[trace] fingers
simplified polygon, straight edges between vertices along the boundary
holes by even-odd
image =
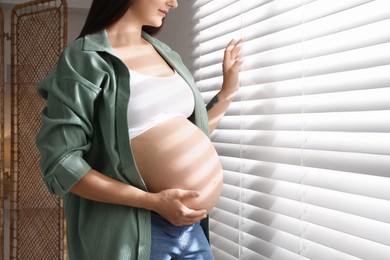
[[[207,215],[207,211],[202,209],[200,210],[195,209],[191,209],[183,205],[183,208],[181,212],[179,213],[183,215],[182,216],[190,218],[203,218]],[[200,194],[198,191],[186,190],[178,190],[178,199],[182,202],[189,199],[194,199],[200,196]]]
[[[180,226],[192,224],[197,222],[207,217],[208,212],[204,209],[192,209],[187,207],[182,201],[189,199],[194,199],[200,196],[200,194],[198,191],[177,189],[171,189],[173,190],[168,190],[164,191],[171,194],[170,199],[160,213],[171,223],[176,226]]]
[[[198,191],[190,190],[177,190],[177,193],[178,199],[182,200],[183,199],[187,199],[196,198],[200,196],[200,193]]]
[[[237,58],[239,59],[236,59],[232,67],[232,68],[234,71],[238,71],[243,63],[245,61],[241,58]]]
[[[241,38],[235,45],[231,52],[231,58],[235,59],[236,60],[239,56],[239,54],[241,50],[243,41],[242,40]]]
[[[233,38],[228,44],[226,48],[225,49],[225,55],[224,53],[225,59],[230,60],[231,58],[231,52],[233,49],[235,44],[235,40]]]
[[[233,39],[232,39],[227,46],[225,50],[225,59],[232,61],[237,60],[237,58],[240,58],[239,55],[242,46],[243,40],[241,39],[237,42]]]
[[[176,226],[190,225],[191,224],[198,222],[207,217],[207,211],[205,210],[194,210],[187,208],[184,209],[173,219],[171,223]]]

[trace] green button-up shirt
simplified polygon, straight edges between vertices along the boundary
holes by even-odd
[[[44,180],[51,192],[63,197],[66,219],[68,253],[71,260],[100,260],[149,259],[151,239],[150,211],[143,209],[97,202],[82,198],[70,192],[71,188],[92,168],[112,178],[145,190],[146,186],[134,163],[129,140],[127,118],[127,111],[130,94],[130,77],[128,69],[122,61],[113,54],[106,32],[102,31],[95,34],[88,35],[73,42],[63,51],[57,65],[51,73],[37,85],[37,89],[41,96],[47,100],[47,106],[42,113],[42,127],[37,137],[37,146],[41,155],[40,165],[44,175]],[[208,121],[203,99],[196,88],[191,74],[180,59],[179,55],[163,43],[143,32],[142,37],[150,42],[159,53],[185,80],[193,91],[195,102],[195,110],[190,120],[208,135]],[[202,221],[202,226],[208,236],[208,219]]]

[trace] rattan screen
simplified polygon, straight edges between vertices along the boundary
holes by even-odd
[[[65,259],[65,248],[64,219],[61,200],[50,194],[43,182],[41,173],[39,169],[39,156],[35,146],[35,138],[40,126],[40,114],[45,104],[44,100],[38,96],[35,87],[40,80],[45,77],[55,64],[66,42],[66,2],[59,0],[41,0],[15,6],[12,12],[11,39],[11,166],[13,188],[11,196],[11,244],[10,253],[11,259]]]
[[[0,260],[4,260],[4,215],[5,217],[4,200],[5,196],[4,191],[4,131],[4,35],[4,18],[3,11],[0,7],[0,37],[1,35],[0,44]]]

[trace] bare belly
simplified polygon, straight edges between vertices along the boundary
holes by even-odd
[[[158,192],[162,190],[174,188],[192,190],[196,190],[200,192],[200,197],[183,201],[186,206],[193,209],[205,209],[209,211],[214,207],[220,195],[223,181],[223,176],[221,164],[219,158],[215,149],[208,137],[194,125],[184,117],[174,117],[156,126],[131,140],[131,146],[138,169],[144,180],[147,187],[150,192]]]

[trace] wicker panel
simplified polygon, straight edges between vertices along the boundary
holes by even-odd
[[[4,164],[5,166],[4,159],[4,89],[5,85],[4,80],[4,42],[5,38],[4,31],[4,18],[3,11],[0,7],[0,37],[1,35],[0,44],[0,260],[4,260],[4,220],[5,212],[4,205],[5,195],[4,186],[5,182],[4,175]]]
[[[39,169],[39,155],[35,146],[35,138],[40,126],[40,113],[45,105],[44,100],[38,96],[35,90],[36,84],[49,73],[57,61],[61,51],[66,42],[66,2],[59,0],[46,1],[41,0],[15,6],[12,13],[11,54],[11,100],[11,170],[13,185],[11,197],[11,259],[65,259],[65,248],[64,219],[62,201],[49,193],[42,180],[42,175]]]

